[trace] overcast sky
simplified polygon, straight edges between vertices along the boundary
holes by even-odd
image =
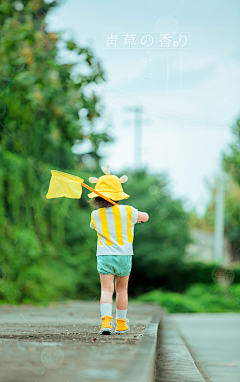
[[[195,1],[185,0],[159,1],[153,0],[90,1],[68,0],[48,17],[49,29],[54,30],[67,29],[77,42],[82,45],[90,45],[100,60],[107,74],[107,83],[102,89],[103,100],[106,108],[104,119],[109,118],[114,124],[113,133],[117,141],[107,148],[102,164],[109,164],[113,172],[135,167],[134,154],[134,125],[125,126],[124,121],[129,120],[133,121],[133,114],[124,112],[125,106],[142,106],[144,123],[142,137],[142,153],[141,162],[152,172],[167,172],[171,181],[172,195],[184,199],[186,208],[196,207],[199,213],[203,212],[209,197],[206,180],[212,182],[219,170],[221,154],[233,139],[231,127],[240,111],[240,5],[239,0],[209,0]],[[178,47],[170,49],[167,42],[162,48],[159,36],[167,33],[172,40],[180,42]],[[116,48],[112,45],[106,47],[107,39],[105,33],[117,35]],[[136,45],[123,44],[126,33],[135,35]],[[144,35],[148,35],[145,45],[139,42]]]

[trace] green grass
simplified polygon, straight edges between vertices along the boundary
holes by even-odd
[[[162,290],[155,290],[139,296],[136,300],[138,301],[159,303],[163,307],[170,313],[198,313],[203,312],[207,313],[234,312],[240,312],[240,284],[234,284],[227,287],[214,285],[198,284],[194,284],[183,294],[170,292],[165,292]]]

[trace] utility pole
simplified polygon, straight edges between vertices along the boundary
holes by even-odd
[[[136,106],[132,107],[126,107],[125,110],[127,112],[133,112],[134,114],[134,120],[135,136],[134,141],[135,139],[134,152],[134,157],[135,167],[136,169],[140,169],[142,165],[142,135],[143,115],[143,110],[142,106]],[[145,121],[145,122],[149,123],[150,121],[149,120]]]
[[[223,262],[224,256],[224,195],[225,177],[224,175],[222,163],[221,164],[221,172],[220,177],[218,181],[217,188],[215,203],[215,212],[214,235],[214,259],[220,262]]]
[[[135,168],[141,168],[141,164],[142,148],[142,111],[143,113],[142,107],[135,107],[133,111],[135,112]]]

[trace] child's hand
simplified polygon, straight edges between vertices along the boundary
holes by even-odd
[[[139,210],[138,214],[138,218],[137,223],[142,223],[146,222],[149,218],[149,215],[147,213],[143,212],[140,212]]]

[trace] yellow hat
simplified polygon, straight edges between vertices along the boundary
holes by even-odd
[[[131,196],[124,192],[121,184],[126,182],[128,179],[126,175],[125,175],[120,178],[114,175],[110,175],[110,170],[108,165],[106,170],[104,167],[101,167],[102,170],[106,175],[99,177],[101,178],[90,177],[89,180],[92,183],[96,183],[95,190],[99,192],[105,196],[115,201],[118,201],[129,198]],[[93,192],[89,194],[88,195],[89,198],[94,198],[98,196],[98,195]]]

